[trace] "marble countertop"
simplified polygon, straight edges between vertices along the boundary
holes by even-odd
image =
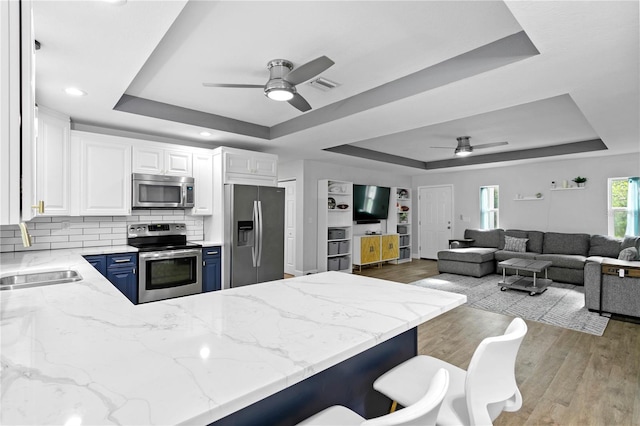
[[[1,275],[17,270],[24,273],[45,269],[77,269],[84,279],[79,282],[0,292],[1,381],[2,385],[0,424],[77,424],[90,425],[207,424],[234,412],[464,303],[466,296],[349,274],[330,272],[138,305],[133,305],[110,283],[78,254],[70,251],[45,251],[0,256]]]

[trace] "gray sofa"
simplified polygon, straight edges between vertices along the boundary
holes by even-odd
[[[640,261],[627,261],[598,256],[589,258],[585,267],[585,305],[590,311],[603,312],[628,316],[640,317],[640,274]],[[625,276],[621,277],[616,273],[622,268],[625,272]],[[607,271],[603,272],[603,264]]]
[[[464,235],[465,239],[472,239],[468,247],[451,249],[438,252],[438,270],[444,272],[479,277],[492,273],[503,273],[497,263],[510,258],[520,258],[551,261],[552,265],[548,270],[548,277],[555,281],[583,285],[585,281],[585,267],[591,255],[616,260],[621,250],[627,247],[635,247],[640,250],[640,239],[635,237],[622,240],[600,235],[593,235],[578,233],[565,233],[499,229],[489,230],[466,229]],[[505,251],[505,236],[527,239],[525,252]],[[512,272],[508,268],[507,273]]]

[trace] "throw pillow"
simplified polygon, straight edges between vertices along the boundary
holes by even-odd
[[[638,260],[640,259],[638,251],[635,247],[630,247],[624,249],[620,251],[618,258],[618,259],[622,260],[631,261]]]
[[[505,244],[504,249],[505,251],[520,252],[526,252],[526,244],[528,240],[527,238],[521,238],[511,237],[505,234]]]

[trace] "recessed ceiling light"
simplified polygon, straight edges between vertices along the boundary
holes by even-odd
[[[210,132],[206,131],[202,131],[201,133],[200,131],[200,135],[204,137],[208,137],[212,135]]]
[[[65,93],[71,96],[77,96],[75,97],[85,96],[88,94],[87,93],[77,88],[73,87],[69,87],[65,89]]]
[[[105,2],[117,5],[121,5],[126,3],[128,1],[126,0],[102,0]]]

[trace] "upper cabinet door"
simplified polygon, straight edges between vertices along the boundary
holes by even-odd
[[[192,162],[192,154],[183,150],[174,150],[168,149],[164,151],[164,174],[193,177]]]
[[[154,174],[163,174],[164,150],[155,147],[137,146],[134,145],[133,152],[133,171],[137,173]]]
[[[75,153],[79,175],[77,179],[73,179],[72,183],[77,186],[76,190],[79,195],[79,214],[83,216],[99,215],[112,216],[126,216],[131,214],[131,144],[127,139],[84,132],[72,132],[72,149]]]
[[[67,216],[71,214],[70,205],[70,118],[68,117],[40,107],[38,113],[38,132],[36,142],[36,200],[44,202],[44,212],[37,215],[44,216],[62,215]]]
[[[270,155],[266,156],[257,155],[253,159],[253,167],[254,173],[259,175],[277,177],[277,158]]]
[[[146,144],[139,144],[135,143],[133,149],[133,172],[139,173],[163,175],[192,176],[192,154],[185,149],[167,149],[161,146]]]
[[[193,153],[193,174],[195,186],[195,204],[192,210],[192,215],[209,215],[213,214],[213,162],[212,155],[208,153]]]
[[[244,153],[231,153],[229,152],[224,154],[224,159],[225,169],[226,173],[232,173],[247,174],[251,173],[252,167],[251,168],[252,157]]]
[[[268,186],[277,186],[277,156],[270,154],[258,153],[250,151],[223,148],[224,183],[233,184],[261,185]]]

